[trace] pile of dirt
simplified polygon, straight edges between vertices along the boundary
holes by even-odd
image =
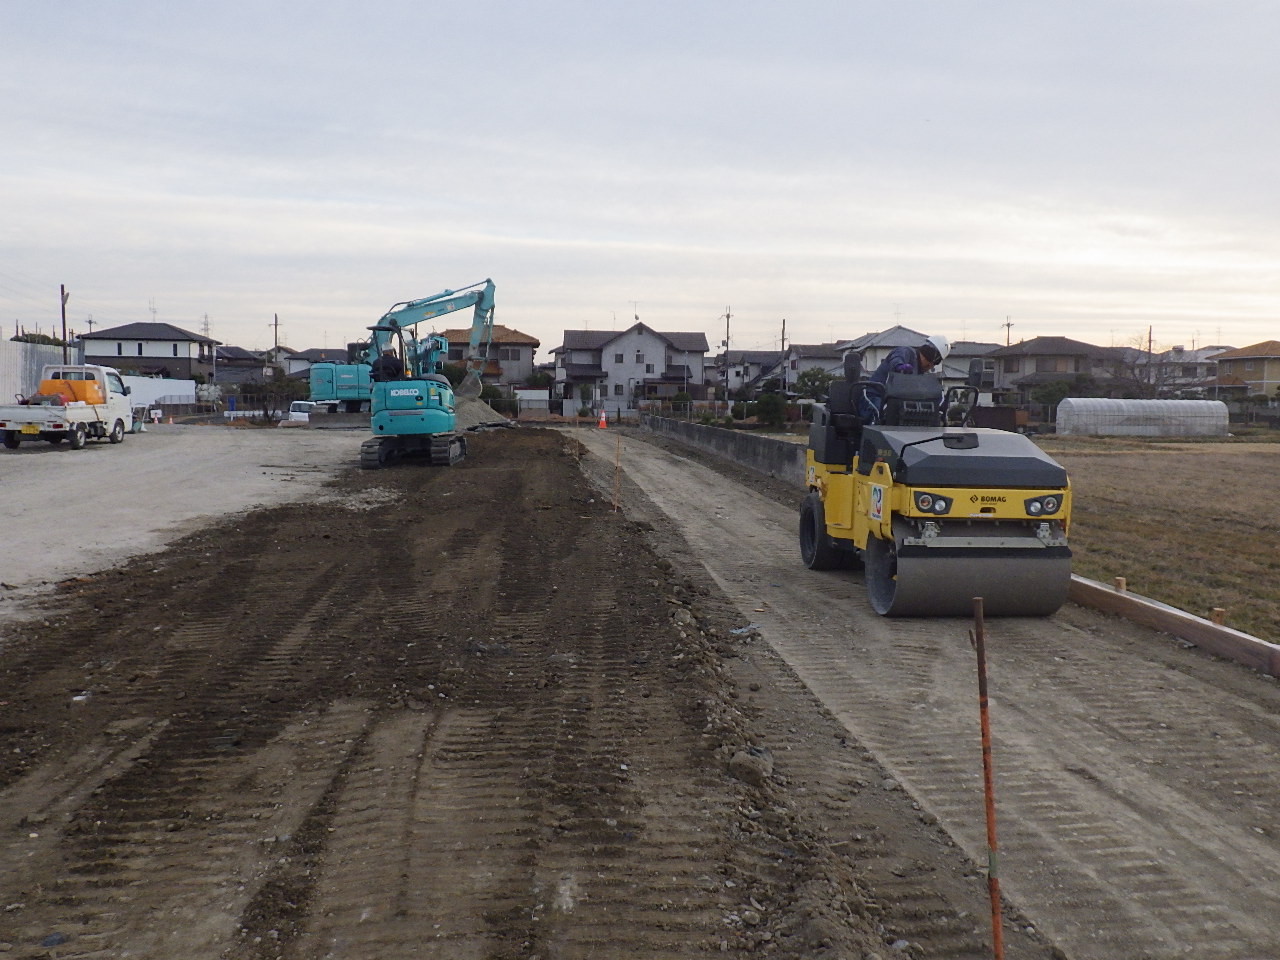
[[[509,419],[495,410],[485,402],[479,399],[465,398],[458,397],[456,401],[455,413],[456,417],[456,428],[461,431],[486,426],[507,426],[512,423]]]

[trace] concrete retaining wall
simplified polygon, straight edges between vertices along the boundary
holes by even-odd
[[[746,431],[738,431],[646,415],[639,417],[643,426],[655,432],[671,436],[698,448],[717,454],[769,476],[793,483],[800,489],[805,484],[806,445],[756,435]]]

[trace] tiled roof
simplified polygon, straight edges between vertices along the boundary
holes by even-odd
[[[220,342],[204,336],[187,331],[171,324],[158,322],[138,322],[80,335],[81,340],[131,340],[154,341],[186,341],[210,344],[219,344]]]
[[[345,348],[314,348],[297,352],[291,355],[290,359],[296,359],[313,362],[322,362],[345,363],[347,359],[347,352]]]
[[[540,341],[534,337],[503,325],[495,324],[492,328],[492,335],[491,342],[496,344],[540,346]],[[469,344],[471,336],[471,328],[457,328],[440,331],[440,335],[444,336],[450,344]]]
[[[1280,358],[1280,341],[1271,340],[1217,354],[1213,359],[1218,360],[1274,358]]]
[[[566,349],[573,350],[596,350],[601,349],[614,340],[639,328],[664,340],[674,349],[684,352],[706,352],[709,348],[705,333],[699,332],[666,332],[654,330],[641,322],[625,330],[618,331],[565,330],[562,346],[551,352],[559,352]]]
[[[1041,336],[992,351],[990,356],[999,357],[1050,356],[1078,356],[1097,357],[1106,355],[1106,349],[1065,337],[1053,336]]]

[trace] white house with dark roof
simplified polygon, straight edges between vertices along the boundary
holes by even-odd
[[[793,343],[787,349],[783,357],[783,384],[784,392],[792,391],[798,377],[807,370],[817,369],[843,377],[843,352],[839,343],[810,344],[797,344]]]
[[[708,349],[706,334],[699,332],[660,332],[639,321],[624,331],[565,330],[562,345],[551,351],[556,360],[555,395],[575,408],[581,403],[580,390],[584,384],[588,386],[591,398],[587,406],[615,411],[634,409],[634,400],[670,398],[681,392],[688,393],[692,399],[706,399],[707,390],[703,376],[705,355]]]
[[[112,366],[124,373],[185,379],[193,379],[198,375],[207,379],[213,372],[214,350],[221,342],[167,323],[157,322],[138,322],[80,335],[79,339],[84,350],[85,363]]]

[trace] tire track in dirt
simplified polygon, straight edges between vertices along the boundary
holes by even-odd
[[[1255,766],[1274,752],[1278,731],[1255,724],[1248,734],[1211,738],[1209,733],[1240,712],[1264,715],[1275,691],[1261,682],[1239,703],[1210,688],[1170,690],[1162,668],[1115,643],[1109,622],[1072,608],[1049,621],[989,621],[1004,888],[1075,957],[1180,956],[1193,945],[1199,956],[1222,958],[1280,953],[1276,933],[1255,909],[1257,878],[1273,877],[1280,861],[1273,816],[1256,833],[1230,814],[1221,792],[1192,788],[1185,777],[1165,778],[1165,767],[1181,767],[1183,753],[1214,756],[1225,780],[1273,797],[1280,784],[1276,765]],[[798,562],[781,573],[794,548],[795,513],[715,481],[703,467],[627,443],[622,466],[684,529],[692,545],[715,544],[715,550],[695,550],[719,583],[825,704],[978,860],[985,849],[973,669],[965,621],[885,621],[848,596],[851,576],[807,572]],[[1049,650],[1084,650],[1061,689],[1044,663]],[[1147,736],[1172,711],[1200,717],[1205,725],[1160,738]],[[1094,727],[1074,722],[1082,692],[1094,688],[1083,700],[1103,719]],[[1115,742],[1142,745],[1126,752],[1098,739],[1105,728],[1115,731]],[[588,436],[587,444],[610,461],[614,452]],[[1089,622],[1090,632],[1063,622]]]

